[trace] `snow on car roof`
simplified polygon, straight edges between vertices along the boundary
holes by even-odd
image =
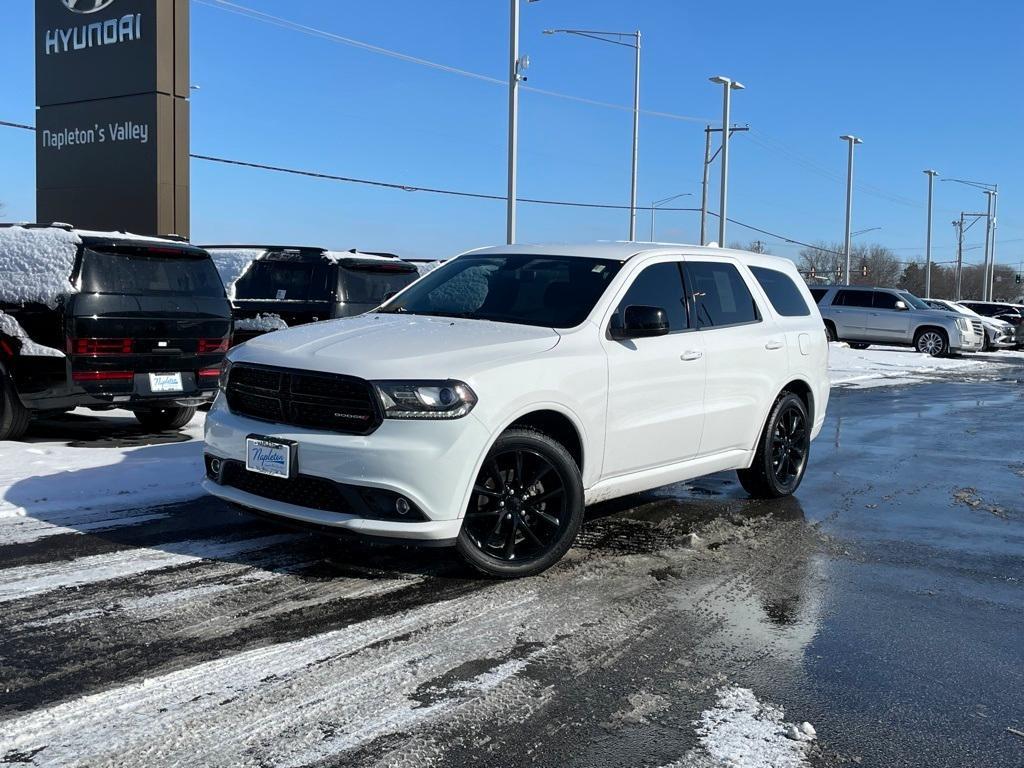
[[[263,257],[269,251],[264,248],[218,248],[208,249],[224,285],[228,298],[233,300],[236,282],[247,272],[253,262]]]
[[[70,281],[78,248],[82,241],[77,232],[55,227],[33,228],[12,226],[0,228],[0,274],[3,278],[0,282],[0,302],[14,304],[39,303],[55,308],[60,297],[77,291]]]

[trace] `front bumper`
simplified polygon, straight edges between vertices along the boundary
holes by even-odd
[[[981,351],[984,346],[984,338],[973,333],[965,333],[958,330],[951,339],[950,347],[952,351],[967,352],[974,352]]]
[[[423,516],[415,521],[386,520],[291,503],[298,499],[272,499],[206,478],[202,487],[214,496],[273,515],[315,525],[343,529],[363,535],[435,541],[457,538],[473,480],[489,445],[490,435],[474,414],[452,421],[385,420],[375,432],[364,436],[319,431],[261,421],[231,413],[224,398],[219,396],[208,414],[205,429],[207,456],[245,464],[247,436],[257,435],[296,442],[295,471],[305,478],[319,478],[360,489],[376,489],[406,497]]]

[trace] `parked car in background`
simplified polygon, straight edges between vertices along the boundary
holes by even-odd
[[[960,303],[981,315],[1010,323],[1015,328],[1014,337],[1017,348],[1024,348],[1024,308],[1014,304],[998,302],[985,302],[969,300]]]
[[[724,470],[737,470],[742,487],[758,498],[793,494],[807,470],[810,442],[821,429],[829,396],[828,350],[819,315],[791,260],[712,247],[615,244],[505,247],[471,250],[431,272],[374,313],[265,335],[230,351],[219,395],[206,419],[206,489],[220,498],[282,518],[358,534],[455,547],[470,563],[488,574],[505,577],[533,575],[555,563],[571,547],[583,520],[584,504]]]
[[[829,340],[849,342],[854,348],[865,348],[871,344],[911,346],[921,353],[933,356],[943,356],[953,352],[974,352],[982,349],[985,336],[982,321],[931,309],[924,301],[905,290],[852,286],[821,286],[814,289]]]
[[[234,344],[240,343],[267,332],[318,321],[362,314],[375,308],[419,277],[416,266],[391,254],[350,251],[331,251],[318,247],[231,245],[211,245],[206,247],[219,267],[231,300],[235,323]]]
[[[962,314],[982,322],[985,334],[984,350],[1011,348],[1016,346],[1015,333],[1015,327],[1006,321],[983,316],[963,305],[953,301],[937,299],[924,299],[926,303],[934,309]]]
[[[229,344],[232,311],[209,253],[180,241],[77,230],[65,225],[0,225],[0,439],[18,439],[26,430],[32,413],[62,412],[83,406],[98,410],[122,408],[132,411],[143,426],[156,430],[181,428],[193,417],[197,406],[210,401],[216,391],[220,366]]]

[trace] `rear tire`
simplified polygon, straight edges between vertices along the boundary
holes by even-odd
[[[0,440],[17,440],[23,437],[29,426],[30,412],[21,401],[13,382],[4,374],[0,372]]]
[[[500,578],[518,578],[539,574],[560,560],[572,545],[581,527],[584,515],[584,497],[580,470],[564,446],[545,434],[530,429],[510,429],[499,437],[489,452],[477,477],[456,544],[458,553],[474,567],[488,575]]]
[[[806,407],[801,398],[790,392],[783,392],[776,401],[770,413],[759,441],[751,467],[737,471],[740,484],[752,497],[765,499],[785,497],[794,493],[802,481],[809,458],[811,428]]]
[[[190,423],[196,412],[196,407],[170,407],[168,408],[157,408],[141,410],[136,410],[134,414],[136,418],[143,427],[155,431],[162,431],[179,429]]]
[[[834,342],[838,341],[838,338],[835,327],[833,323],[829,321],[824,321],[826,336],[828,342]]]

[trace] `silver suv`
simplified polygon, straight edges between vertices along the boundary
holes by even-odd
[[[952,352],[972,352],[981,350],[984,344],[984,326],[966,316],[933,309],[907,290],[846,286],[820,286],[811,289],[821,312],[829,339],[846,341],[856,348],[865,348],[873,343],[891,345],[912,346],[922,353],[934,356],[943,356]]]

